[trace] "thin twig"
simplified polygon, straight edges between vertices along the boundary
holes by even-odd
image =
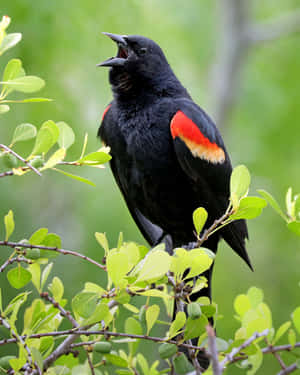
[[[34,364],[39,370],[39,368],[36,363],[33,362],[33,358],[30,350],[22,336],[20,336],[16,333],[14,331],[8,322],[0,316],[0,325],[3,325],[5,328],[9,330],[11,334],[17,342],[18,342],[23,346],[27,353],[28,362],[30,367],[33,368]]]
[[[24,262],[28,264],[32,264],[33,262],[30,260],[26,258],[19,256],[18,257],[14,257],[9,259],[5,261],[0,268],[0,273],[4,271],[6,267],[14,263],[15,262]]]
[[[0,144],[0,148],[4,149],[5,150],[13,155],[18,159],[24,163],[32,170],[37,174],[40,176],[42,176],[42,174],[26,160],[14,151],[7,146],[2,144]]]
[[[297,363],[295,363],[289,366],[285,369],[280,371],[277,375],[287,375],[297,370],[298,368],[299,370],[299,367]]]
[[[234,210],[232,209],[227,209],[226,211],[220,218],[215,220],[211,226],[204,231],[203,235],[199,238],[197,242],[197,246],[201,246],[208,238],[219,226],[220,225],[222,225],[225,220],[231,216],[234,212]]]
[[[294,345],[290,345],[290,344],[271,347],[270,346],[262,349],[262,353],[265,354],[277,352],[286,351],[290,351],[294,348],[296,347],[300,347],[300,342],[298,342]]]
[[[284,370],[286,369],[286,366],[279,353],[277,352],[272,352],[271,350],[271,354],[273,354],[273,355],[278,362],[281,368]],[[266,337],[265,336],[264,340],[266,343],[268,347],[272,348],[272,346],[268,341]]]
[[[71,255],[76,256],[89,262],[104,270],[106,270],[105,266],[86,256],[77,252],[69,250],[62,249],[55,247],[51,247],[40,245],[25,244],[16,242],[6,241],[0,241],[0,246],[5,246],[13,248],[19,247],[32,249],[34,248],[44,250],[54,251],[64,255]]]
[[[41,298],[42,298],[49,302],[56,308],[59,310],[61,315],[71,322],[73,328],[78,328],[79,326],[79,325],[75,319],[72,316],[70,312],[66,310],[57,302],[50,296],[49,297],[49,293],[45,292],[43,292],[40,294]]]
[[[1,173],[0,174],[0,178],[3,177],[9,176],[13,176],[14,175],[13,171],[9,171]]]
[[[233,348],[231,352],[227,354],[225,358],[220,363],[221,368],[223,369],[225,367],[226,363],[230,363],[234,361],[234,357],[244,349],[252,344],[252,342],[256,340],[258,338],[267,336],[269,333],[269,329],[266,329],[260,333],[256,332],[242,344],[239,347]]]
[[[88,362],[91,372],[92,375],[95,375],[95,369],[92,362],[90,355],[88,351],[86,351],[87,355],[87,358]]]
[[[81,330],[72,329],[68,330],[39,333],[37,334],[19,336],[24,340],[27,338],[34,339],[39,339],[43,337],[47,337],[51,336],[53,337],[64,336],[68,336],[73,335],[77,337],[80,335],[87,335],[85,336],[94,335],[104,335],[116,337],[120,337],[138,339],[142,339],[157,342],[167,342],[175,345],[179,347],[183,347],[192,349],[197,350],[205,351],[204,347],[197,346],[184,343],[179,343],[174,340],[168,340],[162,337],[156,337],[144,335],[128,334],[130,333],[113,332],[105,330],[92,331],[80,329]],[[0,346],[8,344],[16,343],[16,339],[5,339],[0,341]],[[75,346],[82,346],[86,343],[79,344]],[[206,353],[208,356],[210,354]]]
[[[207,324],[206,329],[208,337],[208,345],[210,352],[212,364],[213,372],[214,375],[222,375],[223,371],[223,369],[219,362],[218,357],[218,353],[216,343],[215,332],[212,326],[208,325]]]
[[[50,295],[49,297],[49,293],[45,292],[44,292],[40,294],[40,296],[49,302],[56,308],[59,310],[61,315],[70,321],[74,329],[79,327],[79,325],[75,319],[72,316],[70,312],[66,310],[56,301]],[[89,353],[87,349],[86,348],[86,353],[88,362],[92,375],[95,375],[95,370]]]

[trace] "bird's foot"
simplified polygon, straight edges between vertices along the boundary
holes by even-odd
[[[198,247],[198,246],[197,242],[190,242],[186,245],[184,245],[181,247],[187,250],[191,250]]]

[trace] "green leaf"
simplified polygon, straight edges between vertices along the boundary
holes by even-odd
[[[289,328],[288,335],[288,341],[289,343],[292,347],[293,349],[296,343],[296,335],[295,331],[291,328],[290,330]]]
[[[5,35],[0,46],[0,56],[6,51],[11,48],[15,46],[22,38],[22,34],[20,33],[12,33]]]
[[[53,263],[49,263],[44,269],[42,273],[41,280],[41,288],[42,290],[48,278],[53,266]]]
[[[84,287],[84,291],[87,292],[91,292],[96,293],[100,296],[105,293],[105,289],[104,289],[100,286],[94,283],[88,282],[86,282]]]
[[[105,251],[105,252],[106,257],[109,251],[109,246],[106,235],[105,233],[96,232],[95,235],[95,237],[97,241],[102,247]]]
[[[168,338],[171,338],[177,335],[180,330],[182,329],[186,322],[186,316],[184,312],[178,312],[176,315],[175,319],[172,323],[169,330],[168,334]]]
[[[52,294],[55,301],[59,303],[60,303],[64,293],[64,287],[62,282],[59,278],[55,276],[52,281],[52,282],[48,287],[48,288]]]
[[[30,264],[28,268],[32,276],[32,280],[31,280],[33,284],[36,288],[39,293],[41,293],[40,281],[41,275],[41,271],[40,264],[36,262],[37,263]]]
[[[0,114],[3,114],[9,111],[10,109],[11,108],[7,105],[2,105],[4,104],[0,105]]]
[[[202,207],[198,207],[193,213],[193,220],[194,226],[196,230],[198,237],[203,227],[207,219],[208,215],[207,211]]]
[[[47,236],[48,230],[47,228],[41,228],[32,234],[32,235],[29,240],[30,244],[35,245],[41,245],[46,236]]]
[[[57,126],[52,120],[47,120],[49,121],[44,122],[41,127],[37,134],[35,145],[31,155],[31,157],[34,155],[42,154],[42,153],[46,154],[49,150],[57,141],[59,134],[59,130]]]
[[[184,340],[186,340],[201,336],[205,331],[205,327],[207,326],[208,322],[208,320],[205,315],[202,314],[199,318],[196,319],[188,318],[186,322],[186,326],[184,334]]]
[[[26,93],[30,93],[38,91],[45,85],[45,81],[38,77],[34,76],[22,76],[24,77],[19,77],[9,81],[4,81],[0,82],[12,90]]]
[[[246,314],[245,313],[251,309],[251,304],[250,300],[248,296],[244,294],[243,294],[236,296],[234,303],[234,308],[237,313],[242,317]]]
[[[287,224],[287,228],[292,232],[298,236],[300,236],[300,222],[298,221],[293,221]]]
[[[143,333],[141,325],[137,320],[132,317],[128,317],[125,323],[125,333],[129,334],[142,335]],[[128,343],[130,354],[130,356],[134,356],[136,353],[140,340],[136,340],[136,342],[132,342]]]
[[[230,216],[231,221],[232,220],[245,219],[252,219],[258,217],[262,212],[262,210],[267,204],[265,200],[261,198],[257,197],[246,197],[241,199],[237,210],[234,214]]]
[[[250,365],[251,366],[249,371],[247,371],[247,375],[253,375],[258,371],[262,364],[263,360],[263,354],[257,344],[257,351],[255,355],[252,355],[248,357],[248,362]]]
[[[160,312],[160,309],[158,305],[150,305],[146,311],[146,317],[147,331],[147,335],[148,335],[151,329],[157,320],[158,317]]]
[[[42,245],[48,247],[61,248],[61,239],[58,235],[53,233],[48,233],[44,238],[41,244]],[[48,259],[55,258],[59,255],[59,252],[58,252],[51,250],[46,250],[40,249],[40,251],[41,257],[48,258]]]
[[[52,168],[64,159],[66,155],[66,150],[63,148],[61,148],[56,151],[52,155],[47,161],[41,169],[41,171],[45,170],[46,169]]]
[[[18,77],[21,71],[22,65],[22,64],[21,60],[17,59],[11,59],[7,64],[4,71],[2,81],[9,81],[14,79]],[[3,89],[6,90],[8,86],[4,85],[3,85]]]
[[[19,289],[23,287],[28,283],[30,282],[31,278],[31,274],[30,272],[19,265],[16,268],[9,270],[7,274],[7,278],[9,282],[14,288]]]
[[[217,351],[219,352],[223,352],[227,351],[227,350],[229,347],[229,345],[227,341],[221,338],[217,337],[216,336],[216,341]]]
[[[0,287],[0,315],[3,311],[3,307],[2,296],[2,291]]]
[[[295,217],[299,219],[300,219],[300,196],[299,194],[295,200]]]
[[[292,319],[296,329],[300,335],[300,307],[299,307],[295,309],[292,315]]]
[[[87,184],[92,186],[95,187],[96,185],[92,182],[87,179],[83,178],[83,177],[72,174],[69,173],[59,169],[54,168],[56,169],[54,170],[65,175],[71,178]]]
[[[74,143],[75,139],[75,135],[72,129],[69,125],[62,121],[61,122],[57,122],[57,125],[59,129],[58,145],[62,148],[67,149]]]
[[[77,163],[85,165],[96,165],[103,164],[107,162],[111,159],[111,157],[108,153],[100,151],[96,152],[93,152],[78,160],[77,159]]]
[[[105,358],[108,359],[106,360],[116,366],[121,367],[125,367],[126,369],[129,365],[127,361],[119,356],[112,354],[105,354]]]
[[[189,265],[190,271],[186,277],[184,278],[191,278],[200,274],[209,269],[213,262],[213,260],[207,253],[204,249],[199,248],[197,249],[193,249],[188,252]]]
[[[37,348],[33,347],[31,347],[30,350],[32,354],[34,360],[37,364],[40,369],[43,369],[43,358],[40,352]]]
[[[274,199],[272,195],[267,192],[267,191],[261,189],[256,191],[258,191],[258,192],[269,204],[283,219],[287,221],[287,217],[286,216],[275,199]]]
[[[20,100],[7,100],[7,102],[14,103],[29,103],[44,102],[48,102],[52,101],[52,99],[40,97],[36,97],[38,98],[28,98]]]
[[[158,251],[153,251],[148,254],[145,259],[142,260],[142,263],[137,281],[144,281],[155,280],[160,278],[166,274],[170,268],[171,258],[167,252],[160,250],[156,250]]]
[[[293,188],[289,187],[286,194],[286,210],[289,216],[292,217],[294,216],[293,209],[292,191],[292,189]]]
[[[247,194],[250,184],[251,179],[250,174],[247,168],[243,165],[238,165],[240,166],[235,167],[232,172],[230,182],[230,196],[233,206],[236,207],[236,203],[243,197]]]
[[[263,291],[260,289],[255,287],[251,287],[248,291],[247,294],[249,298],[251,304],[254,309],[263,301],[263,296],[264,298]]]
[[[188,251],[182,248],[174,249],[174,253],[171,259],[170,272],[171,270],[174,274],[176,279],[182,279],[183,274],[188,268],[190,264]]]
[[[74,313],[75,313],[82,317],[87,319],[88,318],[93,314],[96,308],[97,304],[98,298],[97,294],[89,292],[81,292],[74,297],[72,301],[72,306]]]
[[[6,233],[5,239],[7,242],[9,238],[13,232],[15,227],[14,219],[12,210],[11,209],[5,217],[4,216],[4,221]]]
[[[290,327],[291,326],[291,322],[289,321],[284,323],[278,328],[278,329],[276,333],[275,337],[272,343],[272,345],[273,345],[280,340],[280,339],[287,331]]]
[[[109,277],[115,285],[115,286],[119,286],[122,281],[131,268],[127,257],[126,254],[118,252],[119,253],[114,253],[110,252],[107,257],[106,266],[107,264],[107,270]]]
[[[25,141],[31,139],[35,137],[37,133],[36,127],[33,125],[28,123],[24,123],[17,126],[14,132],[13,137],[11,144],[14,144],[20,141]]]
[[[96,307],[93,313],[92,314],[88,314],[88,317],[84,320],[82,324],[85,325],[90,325],[102,321],[105,323],[105,326],[109,325],[113,318],[112,314],[110,312],[108,305],[105,303],[101,303],[96,306]],[[92,309],[94,305],[94,301],[98,301],[91,297],[92,305]],[[80,310],[82,314],[82,312],[86,315],[88,311],[87,312],[85,308],[84,310]],[[79,315],[83,316],[80,314],[79,314]]]
[[[147,361],[145,357],[140,353],[138,353],[137,356],[137,361],[140,366],[142,370],[144,375],[148,375],[149,373],[149,366]]]

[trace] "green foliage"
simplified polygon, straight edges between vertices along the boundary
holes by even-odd
[[[126,374],[141,373],[145,375],[169,374],[171,363],[177,374],[185,374],[195,369],[182,351],[181,343],[196,337],[201,348],[210,351],[206,329],[210,317],[216,321],[220,318],[216,304],[204,297],[190,303],[191,296],[207,286],[207,281],[201,274],[212,266],[214,254],[204,247],[206,239],[213,233],[234,220],[257,218],[268,202],[286,222],[289,230],[300,236],[300,198],[289,189],[286,196],[286,214],[269,193],[259,190],[263,198],[247,196],[251,178],[246,166],[239,166],[233,170],[230,186],[230,200],[228,208],[223,217],[210,228],[202,232],[208,216],[206,210],[200,206],[192,215],[196,233],[195,238],[199,246],[189,251],[178,247],[171,256],[161,244],[151,250],[132,242],[124,242],[122,233],[115,248],[110,246],[104,233],[96,232],[96,241],[104,248],[105,258],[102,264],[77,252],[62,249],[61,237],[54,233],[48,233],[48,229],[40,228],[27,238],[12,243],[11,238],[14,234],[15,224],[12,209],[4,216],[5,236],[0,246],[9,245],[10,252],[6,262],[0,266],[13,289],[25,289],[17,292],[14,298],[4,304],[0,288],[0,323],[14,343],[18,355],[2,357],[0,361],[0,374],[11,368],[10,373],[20,374],[24,365],[42,369],[44,362],[66,338],[80,329],[75,347],[67,347],[67,352],[76,348],[84,353],[80,359],[63,353],[48,367],[47,374],[83,375],[91,373],[91,363],[95,374],[108,373]],[[47,119],[39,128],[29,123],[22,123],[15,128],[9,146],[1,145],[1,156],[9,169],[3,172],[2,176],[11,175],[20,176],[32,171],[33,166],[40,172],[51,169],[67,176],[92,185],[91,181],[57,168],[63,165],[72,166],[86,166],[99,168],[110,160],[109,149],[105,147],[86,154],[87,135],[80,155],[75,161],[65,162],[69,148],[75,143],[75,135],[71,127],[63,121],[55,122]],[[300,307],[295,307],[289,320],[280,325],[278,329],[274,328],[271,310],[264,300],[263,290],[252,287],[247,292],[236,297],[234,307],[239,326],[230,339],[215,338],[219,361],[226,361],[230,373],[231,364],[235,362],[250,375],[260,370],[263,360],[263,350],[285,339],[290,345],[289,350],[293,352],[300,334]],[[75,294],[71,299],[66,297],[63,280],[56,276],[50,277],[54,264],[48,261],[63,254],[90,261],[101,272],[107,272],[107,282],[100,285],[87,281],[81,291],[79,285]],[[38,77],[26,75],[20,59],[10,59],[4,69],[1,83],[0,106],[0,115],[11,109],[4,103],[48,101],[44,98],[30,98],[19,100],[8,100],[7,96],[16,91],[27,93],[36,92],[44,86],[44,81]],[[4,16],[0,24],[0,55],[20,41],[21,34],[6,34],[10,19]],[[165,360],[163,369],[157,359],[151,365],[143,354],[139,352],[141,339],[158,341],[160,358]],[[32,149],[28,157],[21,157],[15,151],[15,145],[20,142],[33,140]],[[178,304],[175,318],[171,323],[169,318],[175,299]],[[120,318],[122,309],[126,309],[129,316],[124,323]],[[137,295],[144,305],[139,310],[134,305]],[[160,327],[161,337],[148,337]],[[69,332],[60,333],[66,325],[73,325]],[[32,292],[32,299],[27,297],[35,288],[39,296]],[[83,359],[87,352],[90,360]],[[211,367],[206,373],[212,374]],[[123,349],[126,342],[128,350]],[[197,277],[197,281],[188,280]],[[250,338],[252,343],[246,345]]]

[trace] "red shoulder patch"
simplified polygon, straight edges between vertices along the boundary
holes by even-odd
[[[177,137],[181,139],[186,145],[194,156],[199,158],[204,159],[215,164],[224,162],[225,158],[225,154],[224,150],[215,143],[210,141],[207,137],[204,136],[196,124],[188,117],[181,111],[178,111],[172,119],[170,127],[173,140]]]
[[[110,108],[111,106],[111,104],[109,104],[105,109],[102,116],[102,122],[104,120],[105,116]]]

